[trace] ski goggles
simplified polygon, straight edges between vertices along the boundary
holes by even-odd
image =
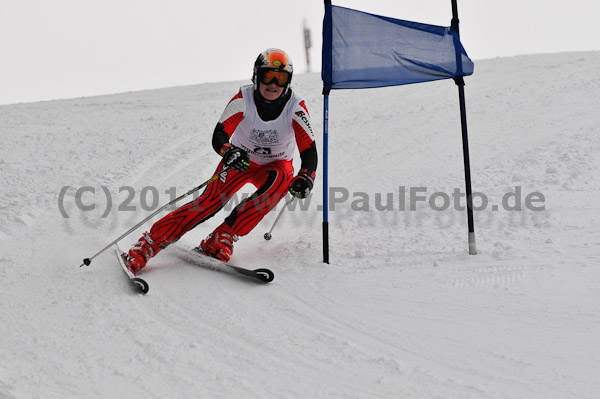
[[[260,79],[263,84],[268,85],[274,83],[280,87],[285,87],[289,82],[290,75],[287,71],[267,70],[263,70],[259,72]]]

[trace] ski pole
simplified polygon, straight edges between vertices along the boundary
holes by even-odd
[[[280,211],[269,232],[265,233],[264,235],[264,239],[267,240],[271,240],[272,236],[271,234],[276,225],[281,217],[283,213],[283,212],[292,201],[294,201],[295,197],[292,197],[291,199],[287,201]]]
[[[200,185],[192,189],[186,193],[174,199],[167,203],[123,234],[104,248],[91,257],[89,258],[84,258],[82,263],[79,267],[85,266],[89,266],[92,260],[129,234],[135,230],[156,215],[171,205],[178,201],[207,186],[218,178],[220,174],[227,170],[227,168],[223,168],[222,170],[214,175],[209,179]]]

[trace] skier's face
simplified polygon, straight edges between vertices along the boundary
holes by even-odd
[[[277,84],[273,83],[266,85],[260,81],[259,86],[259,90],[261,95],[267,100],[271,101],[275,100],[281,96],[283,92],[284,88],[278,86]]]

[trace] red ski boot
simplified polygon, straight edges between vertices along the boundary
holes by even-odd
[[[211,256],[215,257],[225,262],[229,261],[233,251],[233,243],[239,239],[235,231],[233,231],[231,227],[225,223],[216,228],[214,232],[201,242],[200,246],[202,250]]]
[[[135,274],[145,266],[149,259],[155,256],[162,249],[166,246],[164,242],[160,242],[152,239],[148,233],[146,232],[132,248],[128,252],[124,258],[126,264]]]

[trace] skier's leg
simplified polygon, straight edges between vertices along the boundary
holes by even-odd
[[[250,233],[256,226],[279,202],[286,194],[293,175],[293,167],[291,161],[276,161],[262,167],[262,173],[254,177],[254,184],[259,188],[254,194],[238,205],[226,219],[226,223],[232,227],[240,237],[244,236]]]
[[[132,269],[136,272],[145,266],[148,260],[170,244],[178,240],[187,232],[199,224],[215,215],[240,188],[248,182],[254,172],[249,170],[242,172],[228,170],[226,175],[222,176],[209,185],[200,197],[184,205],[155,222],[149,233],[145,233],[129,251],[127,260]],[[219,172],[222,168],[222,161],[217,168],[215,173]]]
[[[247,235],[262,219],[285,195],[293,175],[293,167],[291,161],[276,161],[259,168],[250,180],[258,189],[254,194],[240,203],[218,228],[202,242],[201,246],[203,250],[225,261],[230,259],[233,249],[233,244],[239,237]]]

